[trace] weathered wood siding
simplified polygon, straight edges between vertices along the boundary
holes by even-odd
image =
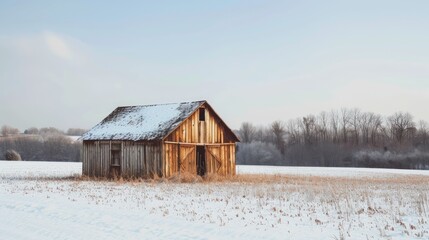
[[[121,166],[122,170],[121,172],[123,176],[138,176],[145,177],[149,176],[151,177],[155,175],[162,176],[161,146],[161,144],[157,144],[136,142],[127,141],[123,142],[122,161]]]
[[[110,144],[105,142],[93,141],[85,141],[83,145],[82,154],[82,160],[83,164],[82,166],[83,170],[83,174],[89,176],[95,176],[99,177],[108,175],[110,170]]]
[[[163,176],[162,155],[162,143],[119,141],[84,141],[82,153],[83,169],[83,174],[88,176],[107,177],[110,175],[111,158],[111,144],[120,144],[121,148],[121,175],[128,177],[134,176],[135,177],[153,177],[154,175]]]
[[[205,121],[199,121],[199,111],[197,111],[188,118],[174,131],[164,140],[174,142],[197,143],[230,143],[234,142],[234,138],[228,134],[224,126],[220,123],[220,119],[216,117],[215,113],[208,106],[204,105],[203,106],[205,109]]]

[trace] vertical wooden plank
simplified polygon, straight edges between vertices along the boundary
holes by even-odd
[[[137,152],[137,159],[138,165],[137,163],[138,171],[138,176],[141,177],[142,175],[142,168],[141,153],[141,144],[140,142],[136,148]]]
[[[160,149],[162,165],[162,169],[163,177],[166,177],[167,175],[167,166],[169,166],[169,165],[166,160],[165,157],[165,148],[164,144],[160,143]]]
[[[198,139],[198,122],[196,118],[196,114],[194,114],[192,118],[193,118],[193,142],[197,143],[199,142]]]
[[[228,175],[232,175],[232,158],[231,160],[232,152],[232,145],[229,145],[228,150]]]
[[[233,144],[232,150],[232,154],[231,158],[232,168],[233,171],[232,172],[233,175],[236,175],[236,164],[235,159],[236,155],[235,150],[236,146],[234,145]]]
[[[156,145],[157,151],[157,155],[159,168],[158,173],[159,173],[159,177],[163,177],[164,175],[163,165],[162,154],[162,147],[161,143],[157,143]]]
[[[144,149],[143,154],[144,154],[143,159],[144,159],[143,162],[144,160],[145,177],[149,176],[149,172],[147,160],[147,144],[145,143],[143,147],[143,151]]]
[[[86,144],[84,140],[83,142],[81,155],[82,167],[82,174],[85,175],[86,175],[86,163],[85,152]]]
[[[82,144],[81,156],[82,166],[82,175],[86,175],[86,165],[85,160],[86,162],[85,155],[85,149],[86,145],[85,147],[86,143],[84,141]]]
[[[162,153],[162,157],[164,162],[164,168],[163,166],[164,173],[164,177],[169,177],[169,173],[168,170],[170,165],[169,164],[168,160],[167,156],[168,158],[168,153],[167,144],[165,143],[163,143]]]
[[[225,153],[224,155],[225,146],[221,146],[220,149],[220,158],[221,164],[220,162],[221,167],[220,165],[220,170],[219,170],[221,175],[226,175],[225,172],[225,166],[226,168],[225,159]]]
[[[135,175],[135,168],[134,163],[135,165],[134,156],[134,144],[135,143],[131,142],[129,144],[129,157],[130,171],[130,175],[133,176]]]

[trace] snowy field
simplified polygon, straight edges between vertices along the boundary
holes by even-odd
[[[310,176],[342,177],[356,178],[357,177],[376,177],[380,176],[385,177],[396,177],[402,175],[422,175],[429,176],[429,170],[414,170],[392,169],[368,168],[355,168],[333,167],[299,167],[277,166],[265,166],[245,165],[237,166],[237,174],[283,174],[287,175]]]
[[[90,181],[75,177],[80,175],[81,163],[7,162],[0,160],[0,239],[429,239],[429,217],[429,173],[424,171],[377,169],[310,168],[300,167],[238,166],[238,177],[228,180],[191,183],[178,183],[168,180],[122,182]]]
[[[15,161],[0,161],[0,178],[14,178],[33,179],[50,178],[77,177],[81,176],[82,170],[82,163],[72,162],[49,162]]]

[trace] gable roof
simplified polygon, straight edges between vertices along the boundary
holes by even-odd
[[[145,140],[149,141],[154,140],[160,140],[175,129],[202,105],[207,101],[195,101],[193,102],[188,102],[165,104],[150,105],[134,106],[118,107],[101,122],[83,135],[81,139],[84,140],[130,140],[134,141]]]

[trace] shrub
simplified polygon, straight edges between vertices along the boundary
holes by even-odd
[[[22,160],[20,154],[14,150],[7,150],[5,154],[5,159],[9,161],[18,161]]]

